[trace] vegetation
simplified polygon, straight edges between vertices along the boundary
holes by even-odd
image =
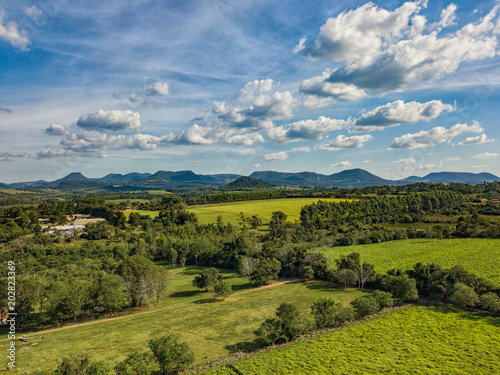
[[[338,374],[351,373],[401,373],[405,374],[426,373],[460,373],[495,374],[500,371],[500,363],[498,359],[500,352],[500,318],[487,317],[482,314],[468,312],[446,307],[412,307],[392,313],[364,323],[337,330],[329,334],[257,355],[227,367],[213,371],[209,374],[228,375],[244,373],[259,374],[293,374],[316,373]]]

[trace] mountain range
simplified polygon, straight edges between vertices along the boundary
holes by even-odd
[[[325,175],[313,172],[292,173],[271,171],[256,171],[249,176],[251,179],[244,179],[234,186],[228,186],[235,188],[251,188],[259,185],[253,179],[257,179],[269,184],[280,186],[299,186],[351,188],[357,188],[369,186],[402,185],[417,183],[448,183],[453,182],[473,184],[500,180],[500,178],[490,173],[442,172],[431,173],[423,177],[412,176],[399,180],[390,180],[384,179],[362,169],[351,169],[329,175]],[[228,185],[242,176],[237,174],[213,174],[209,175],[197,174],[189,170],[181,171],[159,171],[153,174],[147,173],[109,174],[101,178],[88,178],[79,172],[72,173],[60,179],[51,182],[43,181],[22,182],[9,184],[0,184],[6,187],[26,189],[35,188],[54,188],[67,190],[75,188],[101,188],[107,190],[135,190],[166,189],[201,186],[212,186],[219,187]]]

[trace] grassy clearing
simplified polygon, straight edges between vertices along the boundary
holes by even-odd
[[[492,281],[500,285],[500,239],[412,239],[412,240],[392,241],[382,243],[344,247],[325,248],[317,250],[327,256],[332,262],[340,256],[355,252],[360,253],[363,260],[373,264],[378,272],[385,272],[390,269],[396,268],[403,269],[411,269],[417,262],[436,263],[446,268],[461,265],[468,271]]]
[[[205,293],[194,288],[190,284],[196,270],[191,267],[173,270],[180,276],[171,280],[169,297],[163,302],[167,304],[146,314],[134,315],[124,318],[52,332],[27,334],[28,337],[39,337],[29,341],[39,344],[28,350],[18,351],[16,369],[10,372],[14,374],[27,374],[36,370],[55,369],[62,357],[75,353],[87,353],[97,360],[103,360],[113,366],[125,358],[126,354],[135,350],[144,350],[151,338],[169,332],[175,332],[192,347],[195,353],[197,363],[203,363],[251,346],[255,338],[254,331],[264,319],[273,316],[276,308],[283,302],[295,303],[305,313],[309,313],[310,306],[315,299],[323,297],[331,297],[345,304],[367,292],[355,290],[343,290],[328,284],[317,282],[287,284],[230,297],[224,301],[212,302],[213,292]],[[238,291],[246,289],[247,281],[227,272],[226,275]],[[205,303],[183,305],[194,300]],[[6,366],[6,359],[2,359],[0,366]]]
[[[188,211],[195,213],[198,217],[200,223],[204,224],[216,222],[217,216],[222,215],[223,220],[237,226],[240,220],[240,212],[242,212],[247,216],[257,215],[265,221],[270,221],[273,212],[278,211],[282,211],[288,215],[288,221],[293,222],[300,219],[300,212],[302,207],[316,202],[320,200],[337,202],[346,200],[339,199],[327,198],[320,199],[316,198],[286,198],[284,199],[274,199],[224,203],[207,205],[189,206]]]
[[[127,220],[132,212],[138,213],[138,214],[142,215],[146,215],[151,217],[152,218],[157,218],[155,217],[159,216],[159,211],[141,210],[125,210],[127,211],[122,211],[124,214]]]
[[[235,368],[244,374],[376,374],[382,373],[403,374],[500,374],[500,318],[487,317],[483,314],[467,312],[450,308],[434,307],[412,307],[360,324],[345,328],[312,340],[302,342],[252,357],[234,364]],[[230,368],[224,368],[209,374],[226,375],[238,373]]]

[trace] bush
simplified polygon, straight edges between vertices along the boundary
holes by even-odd
[[[156,368],[152,354],[153,353],[147,352],[142,353],[134,352],[128,355],[126,359],[114,367],[114,369],[117,375],[127,375],[146,374],[150,374]]]
[[[489,293],[483,294],[480,299],[480,304],[482,308],[491,312],[500,312],[500,299],[497,294],[491,292]]]
[[[216,298],[217,297],[223,297],[223,298],[227,297],[232,294],[232,288],[228,281],[224,280],[219,280],[214,286],[214,290]]]
[[[454,287],[454,292],[450,297],[450,301],[454,304],[462,307],[471,306],[471,307],[477,305],[479,302],[479,298],[477,294],[474,289],[466,285],[461,283],[457,283]]]
[[[409,278],[406,274],[402,274],[404,275],[394,276],[390,275],[385,277],[382,282],[383,287],[390,291],[394,297],[406,302],[411,301],[418,299],[418,291],[416,285],[416,280],[413,278]]]
[[[54,374],[61,375],[104,375],[110,373],[110,368],[103,362],[91,362],[89,357],[86,355],[79,355],[77,356],[67,357],[63,359],[63,360]]]
[[[393,305],[392,294],[384,291],[377,290],[373,292],[371,296],[375,299],[380,306],[380,308],[392,307]]]
[[[294,339],[305,332],[310,329],[310,324],[299,312],[295,305],[288,303],[283,303],[278,308],[276,312],[276,318],[272,319],[267,319],[255,333],[265,345],[274,344],[278,344],[290,341]]]
[[[373,314],[379,311],[380,311],[381,308],[379,304],[375,298],[370,296],[366,296],[368,297],[360,297],[351,302],[351,303],[357,311],[358,315],[361,316],[365,316]]]

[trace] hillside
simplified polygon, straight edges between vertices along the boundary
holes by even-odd
[[[225,186],[225,189],[232,190],[239,190],[244,189],[242,190],[259,189],[271,189],[276,186],[268,182],[263,181],[252,177],[242,176]]]

